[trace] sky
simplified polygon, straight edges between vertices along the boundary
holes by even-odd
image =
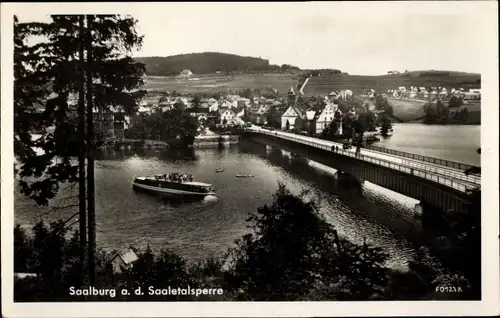
[[[114,8],[113,13],[127,13],[138,19],[138,31],[145,36],[142,49],[133,56],[163,56],[199,52],[218,52],[265,58],[272,64],[290,64],[303,68],[335,68],[351,74],[373,75],[386,73],[390,70],[448,70],[480,73],[481,68],[484,27],[487,21],[480,6],[466,6],[457,2],[397,2],[353,3],[335,2],[259,3],[152,3],[107,7],[106,12]],[[18,15],[21,20],[44,20],[46,16],[42,11],[53,13],[56,7],[52,6],[48,12],[47,6],[40,10],[24,10]]]

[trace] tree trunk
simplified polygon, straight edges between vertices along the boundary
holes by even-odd
[[[88,258],[89,272],[89,282],[91,286],[95,286],[96,273],[95,262],[96,232],[95,234],[95,201],[94,168],[94,138],[93,115],[93,96],[92,67],[93,63],[92,48],[92,38],[91,36],[93,17],[87,14],[87,37],[86,41],[87,49],[87,67],[86,72],[87,84],[87,160],[88,168],[87,185],[88,189],[87,193],[88,211],[88,230],[89,244],[88,248],[89,252]]]
[[[84,27],[84,17],[83,15],[79,17],[79,29],[81,41],[79,52],[80,70],[78,87],[79,93],[79,102],[78,106],[79,122],[78,121],[79,154],[78,158],[79,164],[79,221],[80,243],[80,257],[82,276],[84,278],[85,274],[87,235],[86,220],[86,184],[85,161],[85,99],[85,75],[84,46],[85,42]]]

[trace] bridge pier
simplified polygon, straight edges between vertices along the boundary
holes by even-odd
[[[423,207],[421,203],[420,202],[416,204],[415,203],[414,210],[414,216],[418,217],[422,217],[423,215]]]

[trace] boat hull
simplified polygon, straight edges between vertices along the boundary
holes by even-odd
[[[192,192],[188,191],[169,188],[163,188],[151,186],[146,185],[133,182],[133,188],[161,195],[170,196],[174,195],[181,196],[190,196],[203,197],[211,195],[215,195],[215,192],[199,193],[201,192]]]

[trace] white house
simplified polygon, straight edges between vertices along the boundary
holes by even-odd
[[[192,76],[193,74],[190,70],[186,69],[184,70],[182,70],[179,76],[183,78],[187,78]]]
[[[126,253],[117,254],[111,261],[112,266],[114,274],[115,273],[121,273],[132,267],[134,262],[138,260],[138,256],[136,254],[133,250],[129,249]]]
[[[326,105],[319,115],[317,116],[316,123],[316,134],[321,133],[334,119],[335,113],[337,109],[336,110],[336,105],[332,104],[328,104],[330,105]]]
[[[236,109],[232,109],[234,116],[232,122],[239,125],[244,124],[243,117],[245,114],[245,108],[234,108]]]
[[[297,107],[291,106],[283,113],[283,114],[281,118],[281,129],[287,129],[285,128],[293,129],[295,125],[295,122],[297,118],[303,118],[304,116],[301,110],[300,111]]]
[[[152,110],[150,107],[140,106],[138,110],[138,113],[141,114],[151,114]]]
[[[232,109],[228,108],[221,108],[217,111],[219,111],[220,119],[220,124],[228,123],[232,122],[236,115]]]
[[[214,103],[209,106],[209,112],[214,112],[218,111],[219,107],[219,103],[217,102]]]

